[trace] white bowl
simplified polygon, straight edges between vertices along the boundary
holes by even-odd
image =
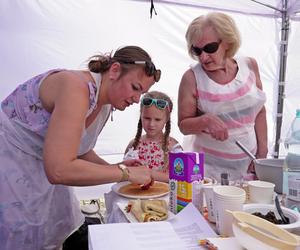
[[[274,183],[258,180],[248,181],[249,198],[251,203],[256,203],[271,204],[273,201],[273,197],[275,184]]]
[[[259,180],[274,183],[275,185],[275,192],[281,194],[282,192],[283,169],[283,167],[284,159],[258,159],[254,161],[256,174]]]
[[[297,212],[285,207],[282,207],[283,212],[285,216],[289,218],[290,222],[290,224],[277,224],[275,225],[290,232],[296,231],[296,229],[300,228],[300,213]],[[252,204],[244,204],[243,209],[243,211],[251,214],[255,212],[259,212],[263,214],[264,215],[268,213],[269,211],[273,211],[277,219],[281,219],[274,204],[262,204],[254,203]]]
[[[276,250],[281,249],[288,250],[299,250],[300,246],[300,242],[298,236],[287,231],[266,220],[246,212],[240,211],[229,211],[233,217],[233,222],[232,227],[234,235],[240,245],[249,250]]]

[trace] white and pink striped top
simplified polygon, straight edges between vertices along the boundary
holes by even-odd
[[[257,144],[254,126],[256,116],[263,106],[266,100],[265,93],[256,87],[256,78],[254,73],[249,67],[249,58],[245,57],[234,58],[238,65],[238,71],[236,77],[230,82],[224,85],[219,84],[209,78],[202,68],[200,64],[197,64],[192,67],[196,79],[198,99],[198,109],[205,113],[215,114],[225,122],[229,130],[229,138],[225,141],[219,141],[211,137],[209,134],[203,133],[192,136],[189,136],[189,143],[186,142],[183,144],[192,146],[188,150],[197,151],[201,151],[205,152],[205,175],[220,179],[220,172],[229,172],[231,180],[239,179],[245,174],[250,163],[250,159],[234,142],[238,140],[245,145],[255,154],[257,149]]]

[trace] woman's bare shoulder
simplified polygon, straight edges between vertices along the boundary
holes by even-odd
[[[187,70],[186,70],[182,76],[181,81],[181,85],[184,84],[184,85],[191,84],[195,83],[196,79],[195,81],[195,76],[193,71],[191,70],[193,69],[189,69]]]

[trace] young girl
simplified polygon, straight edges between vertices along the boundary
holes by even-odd
[[[154,180],[166,182],[169,182],[168,152],[182,150],[182,148],[178,142],[173,138],[169,136],[171,128],[170,114],[173,108],[173,104],[170,98],[164,93],[156,91],[145,93],[141,101],[140,108],[140,118],[138,124],[137,132],[135,137],[129,144],[126,149],[124,159],[133,158],[139,159],[143,165],[148,166],[152,171],[152,176]],[[142,135],[142,130],[144,130],[146,134]]]

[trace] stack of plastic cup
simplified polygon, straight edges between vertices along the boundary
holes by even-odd
[[[207,204],[205,201],[204,192],[204,188],[208,186],[214,185],[216,184],[216,180],[207,177],[203,177],[205,178],[195,185],[195,189],[193,192],[193,202],[196,207],[202,213],[203,213],[203,209],[205,204]],[[211,196],[213,196],[212,194]]]
[[[214,197],[213,189],[216,185],[216,181],[212,181],[212,182],[205,184],[202,186],[202,190],[204,194],[204,197],[202,196],[204,198],[202,204],[202,209],[204,205],[205,206],[206,206],[208,213],[208,219],[209,221],[214,223],[216,222],[215,217]]]
[[[241,188],[234,186],[216,186],[213,188],[214,198],[214,204],[215,212],[216,226],[218,233],[222,236],[234,236],[232,229],[232,215],[225,210],[236,211],[243,211],[243,205],[246,199],[246,191]]]

